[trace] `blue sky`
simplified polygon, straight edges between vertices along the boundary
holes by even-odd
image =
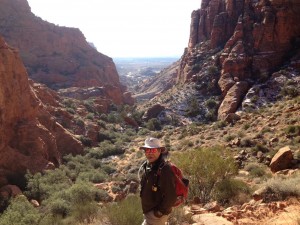
[[[49,22],[62,26],[73,27],[79,28],[84,34],[87,40],[92,43],[97,47],[98,51],[111,57],[180,57],[188,43],[190,27],[191,15],[192,11],[200,8],[201,0],[28,0],[31,9],[34,14]]]

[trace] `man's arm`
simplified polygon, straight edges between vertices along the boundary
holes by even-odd
[[[157,210],[163,214],[168,214],[171,212],[172,208],[172,207],[176,201],[177,197],[176,193],[175,176],[170,166],[169,165],[165,165],[167,166],[164,166],[161,172],[161,174],[159,178],[160,185],[162,196],[162,200],[161,204],[157,207]]]

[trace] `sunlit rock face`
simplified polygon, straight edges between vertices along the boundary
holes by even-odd
[[[73,87],[101,87],[107,85],[111,86],[115,93],[122,92],[121,97],[117,96],[102,96],[111,100],[117,104],[117,101],[124,103],[123,95],[124,89],[120,83],[118,74],[113,60],[109,57],[100,53],[92,46],[88,43],[80,30],[76,28],[61,27],[45,21],[33,14],[26,0],[22,1],[16,0],[0,0],[1,7],[0,10],[0,16],[1,20],[0,33],[10,45],[16,48],[20,51],[20,55],[27,69],[29,77],[36,82],[42,83],[55,90]]]
[[[222,119],[228,114],[236,111],[248,89],[251,88],[252,83],[256,83],[277,70],[285,63],[299,53],[300,21],[300,1],[294,1],[270,0],[272,1],[256,0],[202,0],[200,9],[193,11],[191,18],[190,39],[186,50],[182,58],[177,81],[180,82],[188,82],[195,75],[202,76],[193,70],[193,69],[202,56],[211,50],[220,53],[214,63],[220,70],[219,85],[222,95],[226,103],[221,104],[219,111],[219,118]],[[242,85],[244,88],[238,88],[243,81],[249,83]],[[231,100],[234,100],[234,104],[228,105]],[[209,47],[202,49],[204,45],[203,42]]]
[[[70,133],[54,120],[47,111],[29,82],[26,70],[19,56],[18,51],[8,46],[2,37],[0,37],[0,157],[0,186],[8,184],[15,184],[19,185],[20,180],[18,178],[22,176],[28,170],[35,172],[46,169],[48,165],[59,165],[62,156],[66,154],[77,154],[82,153],[83,149],[82,144]]]

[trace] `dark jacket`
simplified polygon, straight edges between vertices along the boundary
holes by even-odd
[[[144,163],[143,168],[143,173],[141,181],[141,191],[140,193],[143,213],[146,213],[152,210],[157,210],[166,215],[172,211],[172,207],[175,202],[177,197],[176,193],[175,184],[175,177],[169,164],[165,163],[164,159],[161,156],[154,164]],[[155,179],[155,175],[159,167],[163,162],[164,164],[161,170],[161,174]],[[157,183],[157,187],[157,191],[153,191],[152,186]],[[155,181],[157,178],[157,182],[155,182]]]

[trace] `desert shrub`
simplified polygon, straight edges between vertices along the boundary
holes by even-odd
[[[243,129],[245,130],[249,129],[251,125],[248,123],[247,123],[243,125]]]
[[[75,119],[76,126],[77,124],[78,126],[83,128],[85,125],[85,124],[82,118],[78,117]]]
[[[260,151],[264,153],[269,152],[269,149],[265,146],[262,144],[258,143],[257,145],[256,143],[256,146],[252,148],[252,150],[255,154],[256,153]]]
[[[56,170],[47,170],[43,176],[41,173],[37,173],[33,175],[31,173],[27,173],[26,175],[27,183],[27,189],[24,193],[30,198],[32,198],[38,200],[39,202],[44,200],[54,193],[63,189],[67,188],[71,186],[71,182],[65,172],[59,169],[54,169]]]
[[[285,128],[285,133],[289,135],[295,136],[300,135],[300,126],[298,125],[291,125]]]
[[[100,127],[105,128],[106,128],[106,122],[102,120],[98,120],[97,123]]]
[[[48,203],[47,207],[53,217],[65,218],[70,212],[70,211],[71,208],[70,203],[63,199],[59,198],[53,200]]]
[[[80,135],[79,139],[84,146],[92,147],[91,146],[92,144],[92,140],[89,138],[82,135]]]
[[[215,111],[213,110],[208,111],[205,115],[205,119],[212,122],[217,120],[217,115]]]
[[[187,149],[193,147],[194,145],[193,141],[192,141],[188,139],[185,139],[181,141],[179,147],[181,149]]]
[[[227,126],[229,124],[227,122],[223,120],[218,120],[220,121],[215,122],[214,127],[217,128],[223,128]]]
[[[254,143],[252,139],[248,138],[242,138],[240,142],[240,146],[243,147],[250,147],[254,145]]]
[[[139,225],[141,224],[143,220],[143,216],[140,204],[140,200],[139,196],[133,195],[128,195],[125,199],[117,203],[111,203],[107,204],[103,213],[107,216],[111,225]]]
[[[213,194],[215,200],[222,204],[235,203],[246,203],[240,201],[246,201],[250,199],[250,189],[248,185],[242,181],[237,179],[227,178],[229,179],[224,179],[216,185],[216,187]],[[245,195],[240,194],[245,194],[249,196],[247,198]],[[239,197],[243,196],[243,198]]]
[[[196,124],[197,123],[193,123],[189,125],[186,129],[187,134],[191,136],[194,135],[199,134],[201,130],[201,127]]]
[[[122,121],[123,120],[121,115],[117,112],[112,112],[108,114],[107,117],[107,121],[111,123],[121,123]]]
[[[99,117],[102,121],[108,122],[108,119],[106,114],[102,113]]]
[[[237,167],[232,157],[227,155],[225,150],[220,147],[217,146],[209,148],[203,148],[195,150],[186,151],[183,153],[179,153],[172,155],[176,164],[180,167],[189,178],[190,180],[190,197],[198,196],[202,202],[206,202],[210,201],[215,193],[216,189],[216,185],[223,180],[237,173]]]
[[[161,129],[161,124],[158,119],[154,118],[153,118],[149,120],[148,121],[146,124],[146,128],[152,131],[159,130]]]
[[[75,114],[77,112],[72,108],[66,108],[66,111],[72,114]]]
[[[43,202],[43,212],[48,216],[44,219],[42,224],[76,224],[86,222],[91,222],[95,217],[97,213],[97,205],[96,200],[98,200],[99,191],[91,183],[85,182],[77,182],[70,187],[53,193],[50,197]]]
[[[85,100],[84,99],[83,104],[87,110],[87,111],[92,113],[96,112],[94,105],[94,104],[93,100]]]
[[[150,130],[146,128],[141,128],[140,130],[139,128],[138,135],[146,135],[150,133]]]
[[[194,98],[189,99],[187,103],[186,117],[187,116],[194,117],[200,114],[200,106],[198,102],[197,98],[193,97]]]
[[[297,173],[292,176],[288,177],[274,177],[266,181],[263,185],[263,186],[267,188],[269,193],[272,195],[273,199],[277,200],[281,200],[285,199],[290,196],[300,197],[300,178],[299,173]]]
[[[294,86],[284,85],[284,86],[281,90],[280,94],[284,96],[292,97],[293,98],[298,96],[299,94],[299,92],[296,86]]]
[[[108,165],[104,165],[100,168],[107,174],[111,174],[115,172],[116,172],[116,168],[112,166]]]
[[[35,207],[29,202],[28,201],[26,197],[22,195],[20,195],[14,198],[13,198],[10,204],[6,210],[0,216],[0,225],[7,225],[11,224],[11,225],[15,224],[22,225],[40,225],[39,221],[41,220],[41,215]]]
[[[95,183],[99,183],[104,182],[107,178],[107,174],[105,174],[100,170],[87,170],[89,171],[80,172],[77,177],[76,179],[79,180],[87,181]]]
[[[86,116],[87,119],[92,120],[93,120],[95,116],[94,117],[94,113],[88,113]]]
[[[118,143],[112,144],[112,143],[108,141],[104,141],[99,144],[99,147],[91,149],[89,151],[87,155],[90,158],[100,159],[108,157],[108,156],[117,155],[123,154],[125,151],[121,146],[120,143]]]
[[[214,99],[210,98],[211,99],[208,99],[205,103],[206,106],[210,109],[215,109],[217,107],[217,103]]]
[[[96,192],[95,199],[96,201],[107,202],[112,200],[112,197],[104,190],[100,189]]]
[[[67,198],[71,203],[71,214],[77,221],[82,222],[87,221],[88,223],[92,221],[95,217],[97,213],[97,205],[96,201],[95,201],[98,190],[91,184],[86,182],[80,182],[73,185],[67,190],[67,195],[66,193]]]
[[[225,136],[224,139],[227,143],[228,142],[232,140],[237,136],[235,135],[233,135],[229,134]]]
[[[74,100],[70,99],[65,99],[62,101],[63,105],[64,105],[68,108],[76,109],[77,107],[75,103],[74,104]]]
[[[263,177],[267,175],[266,170],[259,164],[255,163],[251,163],[247,165],[246,165],[244,169],[250,173],[248,174],[252,177]]]

